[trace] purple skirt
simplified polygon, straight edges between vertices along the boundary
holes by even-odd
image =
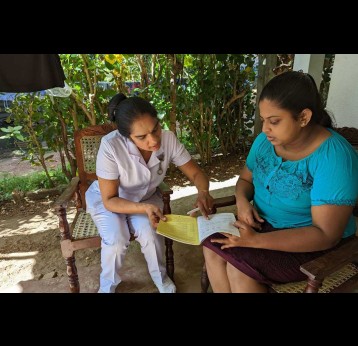
[[[339,247],[345,243],[346,238],[341,240],[338,245],[330,249],[321,251],[309,252],[288,252],[273,250],[252,248],[240,247],[229,248],[222,250],[219,248],[223,245],[216,243],[211,243],[209,239],[218,238],[224,238],[226,237],[218,232],[205,239],[202,245],[213,251],[242,272],[260,283],[269,285],[300,281],[307,279],[307,276],[300,271],[300,266],[305,263],[310,261]],[[280,230],[272,227],[272,225],[265,221],[262,225],[262,230],[257,232],[264,233]]]

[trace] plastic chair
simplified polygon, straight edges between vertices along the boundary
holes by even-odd
[[[86,213],[85,193],[92,182],[97,179],[96,173],[96,158],[100,143],[103,136],[116,129],[115,125],[109,124],[96,125],[76,131],[74,135],[78,172],[78,176],[73,178],[68,186],[55,203],[55,210],[59,218],[59,226],[61,238],[60,242],[62,254],[66,261],[70,290],[73,293],[80,293],[80,288],[79,280],[75,261],[75,251],[86,248],[101,247],[101,240],[98,231],[90,215]],[[166,267],[168,276],[173,280],[174,270],[173,241],[165,237],[166,253]],[[170,194],[174,193],[163,182],[158,188],[161,193],[164,204],[163,212],[166,214],[171,214],[170,201]],[[75,199],[77,213],[71,225],[67,219],[67,209],[72,199]],[[135,240],[132,235],[130,241]]]

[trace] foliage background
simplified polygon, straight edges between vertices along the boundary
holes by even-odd
[[[66,77],[66,82],[72,90],[69,97],[54,97],[41,93],[18,94],[10,110],[14,119],[14,125],[3,129],[6,138],[13,138],[22,150],[23,158],[35,165],[42,165],[50,186],[55,185],[47,166],[54,156],[48,153],[58,152],[60,156],[62,171],[68,180],[76,175],[77,167],[73,141],[74,131],[92,125],[108,122],[107,113],[108,102],[116,93],[121,92],[129,96],[138,95],[150,101],[158,111],[163,127],[174,132],[192,154],[197,154],[202,165],[210,164],[214,155],[246,154],[255,135],[261,131],[261,124],[257,115],[256,94],[261,92],[262,86],[276,74],[292,69],[294,58],[294,54],[61,54],[60,58]],[[327,53],[320,90],[325,103],[327,97],[334,56]]]
[[[256,55],[251,54],[71,54],[61,54],[60,58],[66,77],[66,83],[73,89],[69,97],[54,97],[38,93],[18,94],[10,110],[14,118],[14,126],[7,128],[6,136],[14,138],[23,149],[24,158],[35,164],[42,165],[51,186],[51,175],[48,171],[47,164],[52,158],[49,152],[60,152],[62,171],[68,179],[76,175],[76,164],[73,139],[74,131],[92,125],[108,122],[106,111],[109,100],[118,92],[122,92],[129,96],[138,95],[147,99],[156,107],[164,127],[172,130],[193,154],[197,152],[203,165],[210,163],[214,154],[219,152],[225,155],[246,150],[253,127],[255,88],[255,68]]]

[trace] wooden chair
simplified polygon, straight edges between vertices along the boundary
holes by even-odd
[[[300,270],[307,276],[307,280],[298,282],[275,285],[269,287],[270,292],[285,293],[317,293],[358,292],[358,237],[356,236],[338,249],[333,251],[307,263],[301,265]],[[358,151],[358,129],[345,127],[335,129],[350,142],[354,148]],[[214,213],[218,208],[236,205],[236,197],[234,195],[225,197],[214,199]],[[205,262],[204,263],[201,278],[201,289],[202,293],[206,293],[209,287],[210,282],[207,273]],[[358,217],[358,200],[353,211],[354,216]]]
[[[97,125],[76,131],[74,135],[78,173],[78,177],[74,177],[71,181],[69,185],[55,203],[55,210],[59,218],[59,226],[61,238],[60,242],[62,254],[65,259],[70,288],[71,293],[79,293],[80,287],[77,270],[75,262],[75,251],[86,248],[101,247],[101,240],[98,231],[90,215],[85,212],[86,208],[85,193],[92,182],[97,179],[96,173],[96,158],[100,143],[102,137],[115,129],[115,125],[109,124]],[[166,267],[168,276],[173,280],[174,270],[174,263],[172,246],[173,242],[171,239],[165,238],[166,252]],[[163,182],[158,188],[161,193],[164,204],[163,212],[166,214],[171,214],[170,201],[170,196],[173,192]],[[67,219],[67,208],[71,200],[75,199],[77,212],[73,221],[70,225]],[[131,241],[135,239],[132,235]]]

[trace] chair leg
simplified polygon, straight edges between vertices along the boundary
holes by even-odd
[[[79,293],[80,289],[78,277],[77,270],[75,263],[75,257],[74,252],[72,248],[71,241],[71,237],[70,230],[67,218],[66,208],[61,205],[56,208],[57,214],[59,218],[59,227],[61,239],[61,248],[62,254],[65,259],[70,288],[71,293]]]
[[[166,267],[167,273],[171,280],[174,282],[174,259],[173,244],[173,240],[166,238],[165,237],[166,253]]]
[[[173,244],[173,240],[165,237],[166,255],[166,270],[168,275],[173,282],[174,282],[174,259]],[[170,199],[170,195],[173,191],[167,191],[163,193],[162,192],[163,206],[163,213],[164,215],[169,214],[171,214]]]
[[[209,285],[210,284],[208,276],[205,261],[202,269],[201,278],[201,293],[207,293]]]
[[[74,254],[70,257],[65,258],[67,268],[67,272],[70,288],[71,293],[79,293],[80,291],[79,279],[78,278],[77,269],[75,263],[75,258]]]
[[[316,280],[308,278],[307,281],[307,285],[305,289],[305,293],[318,293],[319,289],[322,285],[322,281],[324,280]]]

